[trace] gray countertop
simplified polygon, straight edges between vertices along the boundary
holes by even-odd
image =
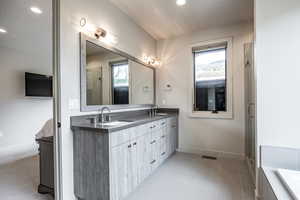
[[[74,129],[88,129],[96,131],[100,133],[108,133],[117,131],[133,127],[151,122],[155,121],[172,117],[176,117],[179,115],[176,113],[166,113],[166,115],[159,115],[152,117],[147,116],[149,115],[141,115],[129,117],[118,119],[120,120],[133,121],[124,125],[108,126],[99,124],[91,123],[89,119],[88,120],[89,116],[79,116],[71,117],[71,128]]]

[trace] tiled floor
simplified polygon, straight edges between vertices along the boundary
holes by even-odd
[[[254,200],[254,190],[250,180],[250,177],[247,171],[246,165],[243,161],[227,159],[209,160],[203,159],[197,155],[178,153],[171,158],[163,165],[125,200],[166,200],[170,199],[175,200]]]
[[[178,153],[168,160],[152,175],[127,198],[126,200],[214,200],[254,200],[253,193],[253,188],[247,170],[246,165],[242,161],[227,159],[209,160],[203,159],[197,155]],[[41,195],[37,193],[37,188],[39,181],[38,157],[33,157],[24,159],[8,165],[0,166],[0,189],[1,199],[10,200],[54,200],[50,195]]]
[[[52,196],[46,195],[42,195],[37,193],[37,189],[39,182],[39,167],[38,156],[24,159],[5,165],[0,165],[0,199],[7,200],[53,200]]]

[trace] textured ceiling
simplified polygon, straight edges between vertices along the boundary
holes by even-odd
[[[179,8],[176,4],[176,0],[109,0],[129,16],[149,34],[156,39],[165,39],[188,33],[197,30],[212,27],[236,24],[252,20],[253,16],[253,0],[187,0],[187,4]]]

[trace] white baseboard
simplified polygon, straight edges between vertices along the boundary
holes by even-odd
[[[178,148],[177,150],[178,152],[187,153],[202,155],[213,156],[213,157],[222,158],[228,158],[241,160],[245,160],[245,156],[241,154],[234,153],[228,152],[217,151],[211,150],[204,150],[189,148]]]
[[[261,198],[259,194],[257,189],[255,189],[255,199],[257,200],[261,200]]]
[[[34,143],[33,145],[32,143],[30,144],[14,145],[2,148],[0,148],[0,165],[10,163],[15,161],[21,159],[28,157],[33,156],[38,154],[38,145]]]
[[[250,159],[247,157],[246,160],[248,170],[252,180],[253,184],[256,185],[256,180],[255,173],[253,172]]]

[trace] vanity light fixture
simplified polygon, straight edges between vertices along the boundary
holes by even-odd
[[[0,33],[4,34],[8,32],[3,28],[0,28]]]
[[[100,28],[97,28],[95,32],[95,36],[98,40],[100,37],[105,38],[107,34],[107,33],[104,29]]]
[[[176,4],[179,6],[184,6],[186,4],[186,0],[176,0]]]
[[[160,61],[157,59],[153,57],[148,56],[144,56],[143,59],[144,62],[149,65],[156,67],[156,66],[160,66],[161,65],[161,61]]]
[[[87,19],[84,17],[82,17],[79,22],[79,26],[80,26],[79,30],[89,36],[97,39],[109,45],[114,45],[118,43],[118,40],[116,36],[108,32],[104,29],[96,26],[94,24],[88,23]]]
[[[33,13],[38,14],[42,14],[42,10],[40,8],[33,6],[31,7],[30,8],[30,9]]]

